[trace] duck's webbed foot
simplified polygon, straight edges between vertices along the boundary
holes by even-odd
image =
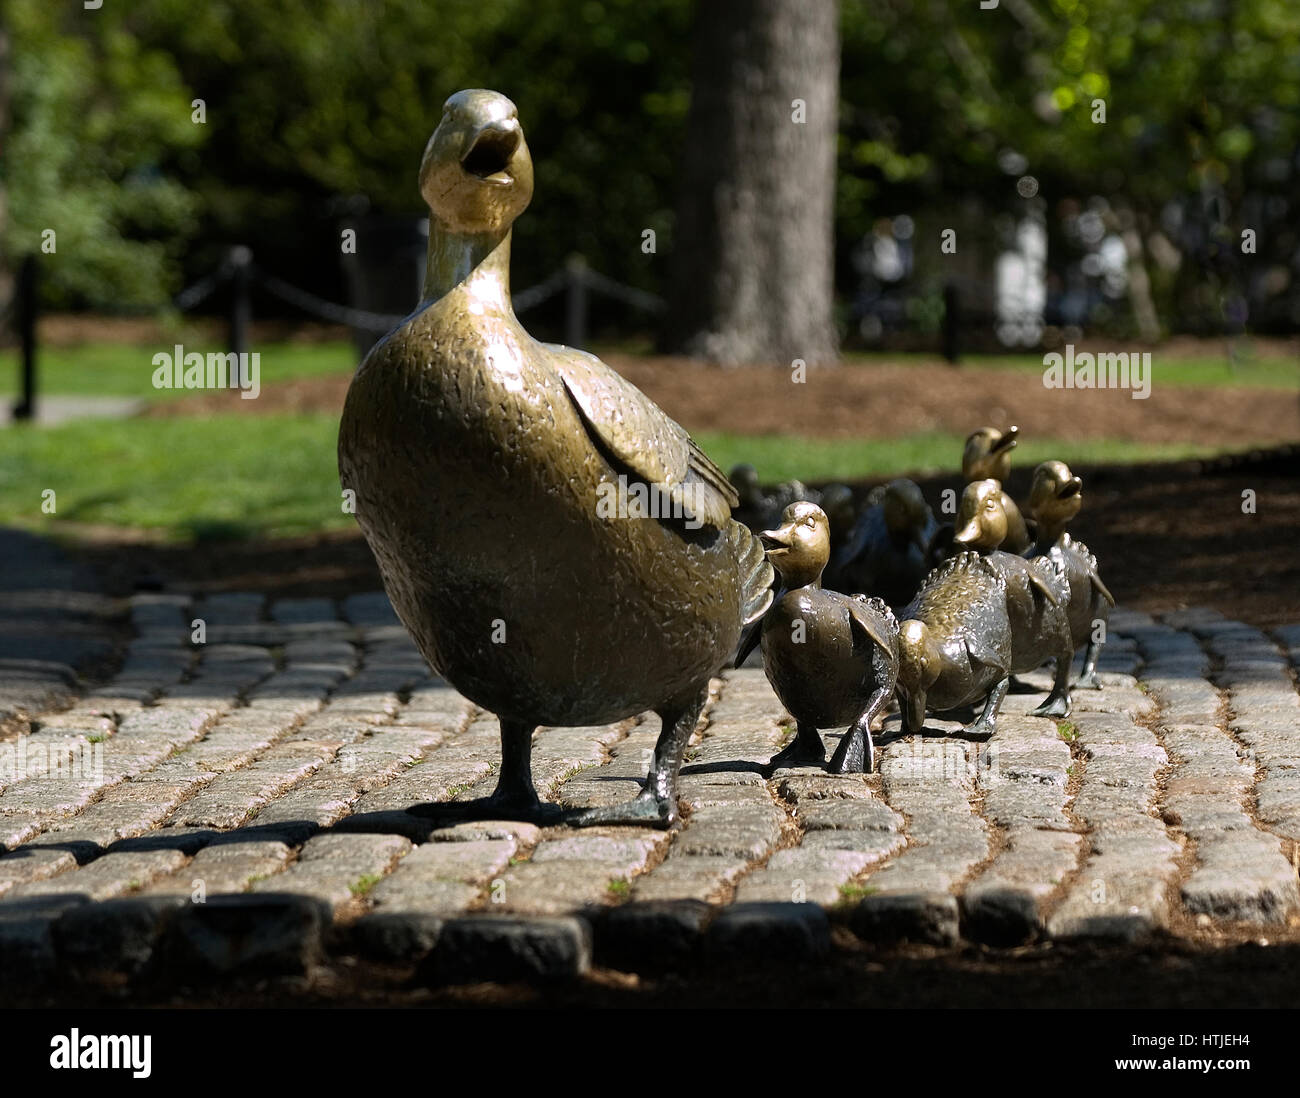
[[[771,758],[764,770],[769,776],[778,769],[814,766],[822,766],[825,762],[825,747],[818,730],[802,722],[798,722],[796,737],[784,748]]]
[[[573,826],[628,825],[666,828],[678,822],[680,817],[677,805],[677,780],[685,750],[707,698],[707,683],[695,698],[688,703],[666,707],[658,711],[662,721],[662,729],[655,747],[654,757],[642,792],[633,800],[616,805],[571,810],[565,813],[565,821]]]
[[[566,810],[563,814],[563,822],[571,826],[578,827],[613,825],[640,826],[667,828],[678,821],[679,815],[675,797],[670,800],[661,800],[647,789],[633,799],[616,805]]]

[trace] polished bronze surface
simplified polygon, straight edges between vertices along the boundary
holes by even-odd
[[[1046,461],[1037,466],[1034,471],[1028,508],[1031,517],[1036,522],[1036,544],[1040,551],[1056,543],[1065,531],[1067,525],[1080,511],[1082,504],[1082,479],[1072,474],[1066,463],[1059,461]]]
[[[1069,590],[1064,567],[1054,558],[1044,556],[1032,561],[998,549],[1006,535],[1007,521],[1002,500],[1004,494],[995,480],[981,480],[968,485],[962,496],[954,542],[981,553],[1006,579],[1007,616],[1012,636],[1011,672],[1018,675],[1033,670],[1049,660],[1055,660],[1053,689],[1034,714],[1062,718],[1070,713],[1069,675],[1073,652],[1068,616]]]
[[[771,761],[772,768],[823,763],[825,755],[819,729],[850,725],[827,768],[833,773],[869,772],[875,767],[871,725],[895,690],[898,670],[897,621],[883,601],[821,589],[820,578],[829,556],[829,522],[825,513],[813,503],[798,502],[786,507],[780,527],[762,533],[768,559],[779,573],[781,591],[763,619],[761,641],[764,671],[776,694],[796,722],[797,738]]]
[[[965,443],[962,460],[962,475],[968,483],[988,479],[996,481],[1000,487],[1009,475],[1011,453],[1018,441],[1018,428],[1012,425],[1004,432],[985,426],[971,433]],[[1018,507],[1008,494],[1003,491],[1003,505],[1007,520],[1007,531],[1002,547],[1010,552],[1023,553],[1031,546],[1031,539],[1024,519]]]
[[[1072,539],[1066,531],[1066,526],[1082,508],[1082,480],[1072,474],[1064,462],[1051,461],[1040,464],[1035,470],[1029,503],[1037,523],[1037,538],[1028,556],[1049,558],[1066,578],[1069,590],[1068,613],[1072,650],[1086,645],[1083,669],[1075,685],[1082,688],[1100,689],[1096,667],[1105,638],[1106,624],[1115,601],[1100,576],[1097,559],[1085,545]]]
[[[826,579],[827,585],[837,590],[880,597],[891,606],[902,606],[912,599],[933,563],[930,556],[932,540],[938,527],[918,484],[900,477],[869,496],[869,505],[859,517],[846,541],[833,555]]]
[[[1003,572],[974,552],[962,552],[931,572],[913,602],[900,613],[898,688],[904,702],[904,725],[913,733],[921,731],[927,711],[944,711],[986,701],[981,715],[966,731],[983,738],[994,733],[997,712],[1006,693],[1013,659],[1013,644],[1007,610],[1007,581]]]
[[[488,815],[545,816],[530,779],[531,736],[538,725],[601,725],[653,709],[664,722],[646,787],[636,802],[572,815],[576,823],[626,822],[666,825],[677,819],[676,781],[682,755],[706,696],[708,683],[734,649],[743,624],[761,617],[771,600],[772,572],[757,538],[729,515],[738,498],[726,478],[676,422],[604,363],[586,352],[535,342],[513,314],[509,286],[511,225],[530,200],[534,171],[513,102],[493,91],[471,90],[452,95],[424,154],[419,185],[432,213],[425,297],[411,317],[372,349],[351,383],[340,427],[339,463],[342,485],[356,493],[356,512],[396,611],[432,668],[465,696],[500,718],[503,756],[496,795],[482,808]]]

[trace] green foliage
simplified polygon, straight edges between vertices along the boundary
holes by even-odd
[[[200,145],[203,128],[190,123],[190,98],[166,49],[146,46],[127,28],[127,5],[107,4],[95,11],[36,0],[7,0],[6,21],[12,40],[12,128],[0,167],[0,184],[7,193],[8,216],[0,244],[10,260],[41,249],[43,229],[55,230],[56,252],[43,255],[46,300],[55,305],[155,303],[177,286],[179,253],[196,224],[196,198],[162,167],[180,152]]]
[[[60,249],[46,264],[51,305],[151,303],[212,267],[227,244],[252,241],[265,267],[330,294],[340,293],[337,222],[361,210],[419,214],[415,167],[446,95],[462,86],[492,86],[516,99],[537,159],[537,199],[518,229],[515,282],[529,286],[578,250],[607,275],[662,292],[690,85],[692,0],[438,0],[317,0],[135,0],[86,11],[78,4],[9,0],[4,11],[13,42],[13,122],[0,171],[12,220],[3,233],[8,263],[38,244],[41,228],[57,228]],[[926,0],[842,0],[842,77],[836,225],[842,288],[853,284],[850,252],[879,218],[908,213],[926,243],[944,226],[962,226],[962,252],[997,245],[1025,204],[1014,186],[1021,170],[1038,178],[1041,196],[1056,216],[1103,198],[1111,231],[1132,224],[1149,250],[1162,234],[1184,252],[1177,267],[1150,266],[1161,315],[1218,316],[1228,290],[1243,283],[1237,239],[1243,226],[1260,232],[1255,271],[1284,286],[1297,247],[1295,147],[1300,140],[1300,8],[1286,0],[1008,0],[994,9]],[[916,327],[933,330],[935,293],[946,272],[933,248],[918,248]],[[1200,216],[1206,203],[1217,204],[1200,243],[1185,245],[1166,221],[1177,205]],[[640,233],[657,231],[659,256],[641,254]],[[206,102],[206,125],[189,120],[194,97]],[[1054,263],[1077,245],[1054,236]],[[1107,122],[1093,121],[1095,99],[1106,100]]]

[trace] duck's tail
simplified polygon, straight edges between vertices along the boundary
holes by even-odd
[[[731,520],[728,532],[739,566],[741,597],[742,625],[748,625],[760,619],[773,602],[775,574],[771,564],[767,561],[764,549],[758,538],[744,524]]]

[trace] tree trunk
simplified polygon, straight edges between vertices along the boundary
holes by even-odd
[[[727,364],[803,360],[809,364],[835,360],[837,343],[833,317],[833,223],[839,70],[838,0],[700,0],[697,6],[693,84],[673,258],[673,277],[662,341],[664,348]]]

